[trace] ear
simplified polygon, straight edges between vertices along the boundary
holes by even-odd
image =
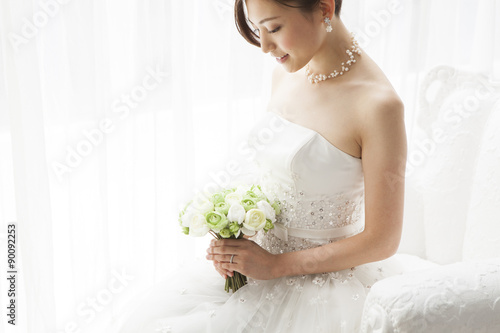
[[[334,15],[335,11],[335,0],[321,0],[319,5],[320,9],[322,12],[323,17],[325,17],[325,16],[331,19]]]

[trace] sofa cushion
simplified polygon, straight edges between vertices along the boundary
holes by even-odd
[[[500,258],[469,262],[463,262],[410,272],[384,279],[373,285],[367,297],[363,313],[361,332],[375,332],[379,333],[398,332],[427,333],[440,332],[500,332]]]

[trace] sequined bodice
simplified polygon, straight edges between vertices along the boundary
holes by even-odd
[[[265,234],[261,231],[254,240],[273,254],[294,251],[318,246],[359,233],[364,228],[364,181],[361,160],[340,150],[315,131],[289,121],[271,112],[267,112],[256,124],[250,134],[248,143],[255,151],[254,162],[259,171],[259,181],[264,191],[279,198],[281,202],[282,212],[276,222],[294,230],[293,236],[283,238],[278,227]]]

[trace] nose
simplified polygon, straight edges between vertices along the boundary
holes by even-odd
[[[274,50],[275,46],[272,40],[264,33],[265,34],[261,34],[260,39],[261,48],[262,52],[267,53],[273,50]]]

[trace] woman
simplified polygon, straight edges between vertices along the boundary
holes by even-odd
[[[251,136],[257,136],[259,129],[272,124],[276,130],[273,139],[256,152],[255,161],[261,172],[259,180],[265,190],[277,195],[283,204],[281,217],[275,229],[266,234],[260,233],[251,239],[213,241],[207,252],[207,259],[212,261],[219,274],[226,278],[237,271],[249,277],[249,283],[232,295],[224,292],[222,279],[214,271],[205,273],[200,266],[179,274],[178,281],[170,280],[147,296],[129,316],[119,332],[356,332],[360,328],[364,300],[372,284],[385,277],[402,272],[401,267],[390,259],[399,246],[402,228],[404,193],[404,172],[407,152],[403,104],[382,71],[359,47],[340,19],[341,0],[312,0],[308,1],[264,0],[236,0],[235,11],[238,29],[244,38],[275,58],[279,64],[273,74],[272,93],[268,112],[255,126]]]
[[[251,249],[253,259],[240,257],[240,261],[248,261],[243,270],[236,264],[228,265],[217,260],[226,258],[219,245],[210,247],[208,259],[212,259],[220,274],[232,276],[231,269],[239,268],[241,273],[260,279],[270,279],[286,273],[308,274],[323,271],[336,271],[365,263],[384,259],[394,254],[398,247],[401,235],[404,198],[404,172],[407,152],[403,105],[390,83],[377,65],[364,53],[354,53],[354,63],[345,64],[350,58],[346,51],[352,48],[352,38],[339,17],[342,0],[301,1],[273,1],[247,0],[248,20],[254,29],[252,32],[243,19],[243,1],[236,1],[236,11],[240,32],[248,41],[261,47],[262,51],[274,57],[280,65],[274,71],[270,109],[294,123],[316,131],[335,147],[360,160],[364,175],[367,219],[364,233],[331,246],[333,256],[321,256],[314,271],[303,271],[297,266],[311,254],[299,252],[278,258],[258,249],[254,243],[246,242],[243,249]],[[328,75],[337,69],[338,75],[313,83],[316,73]],[[233,244],[238,247],[240,242],[222,241],[217,244]],[[284,6],[285,5],[305,6],[301,10]],[[348,70],[342,72],[342,63]],[[306,74],[307,66],[312,74]],[[325,18],[332,23],[325,24]],[[366,252],[359,249],[371,249]],[[290,272],[283,268],[289,267]]]

